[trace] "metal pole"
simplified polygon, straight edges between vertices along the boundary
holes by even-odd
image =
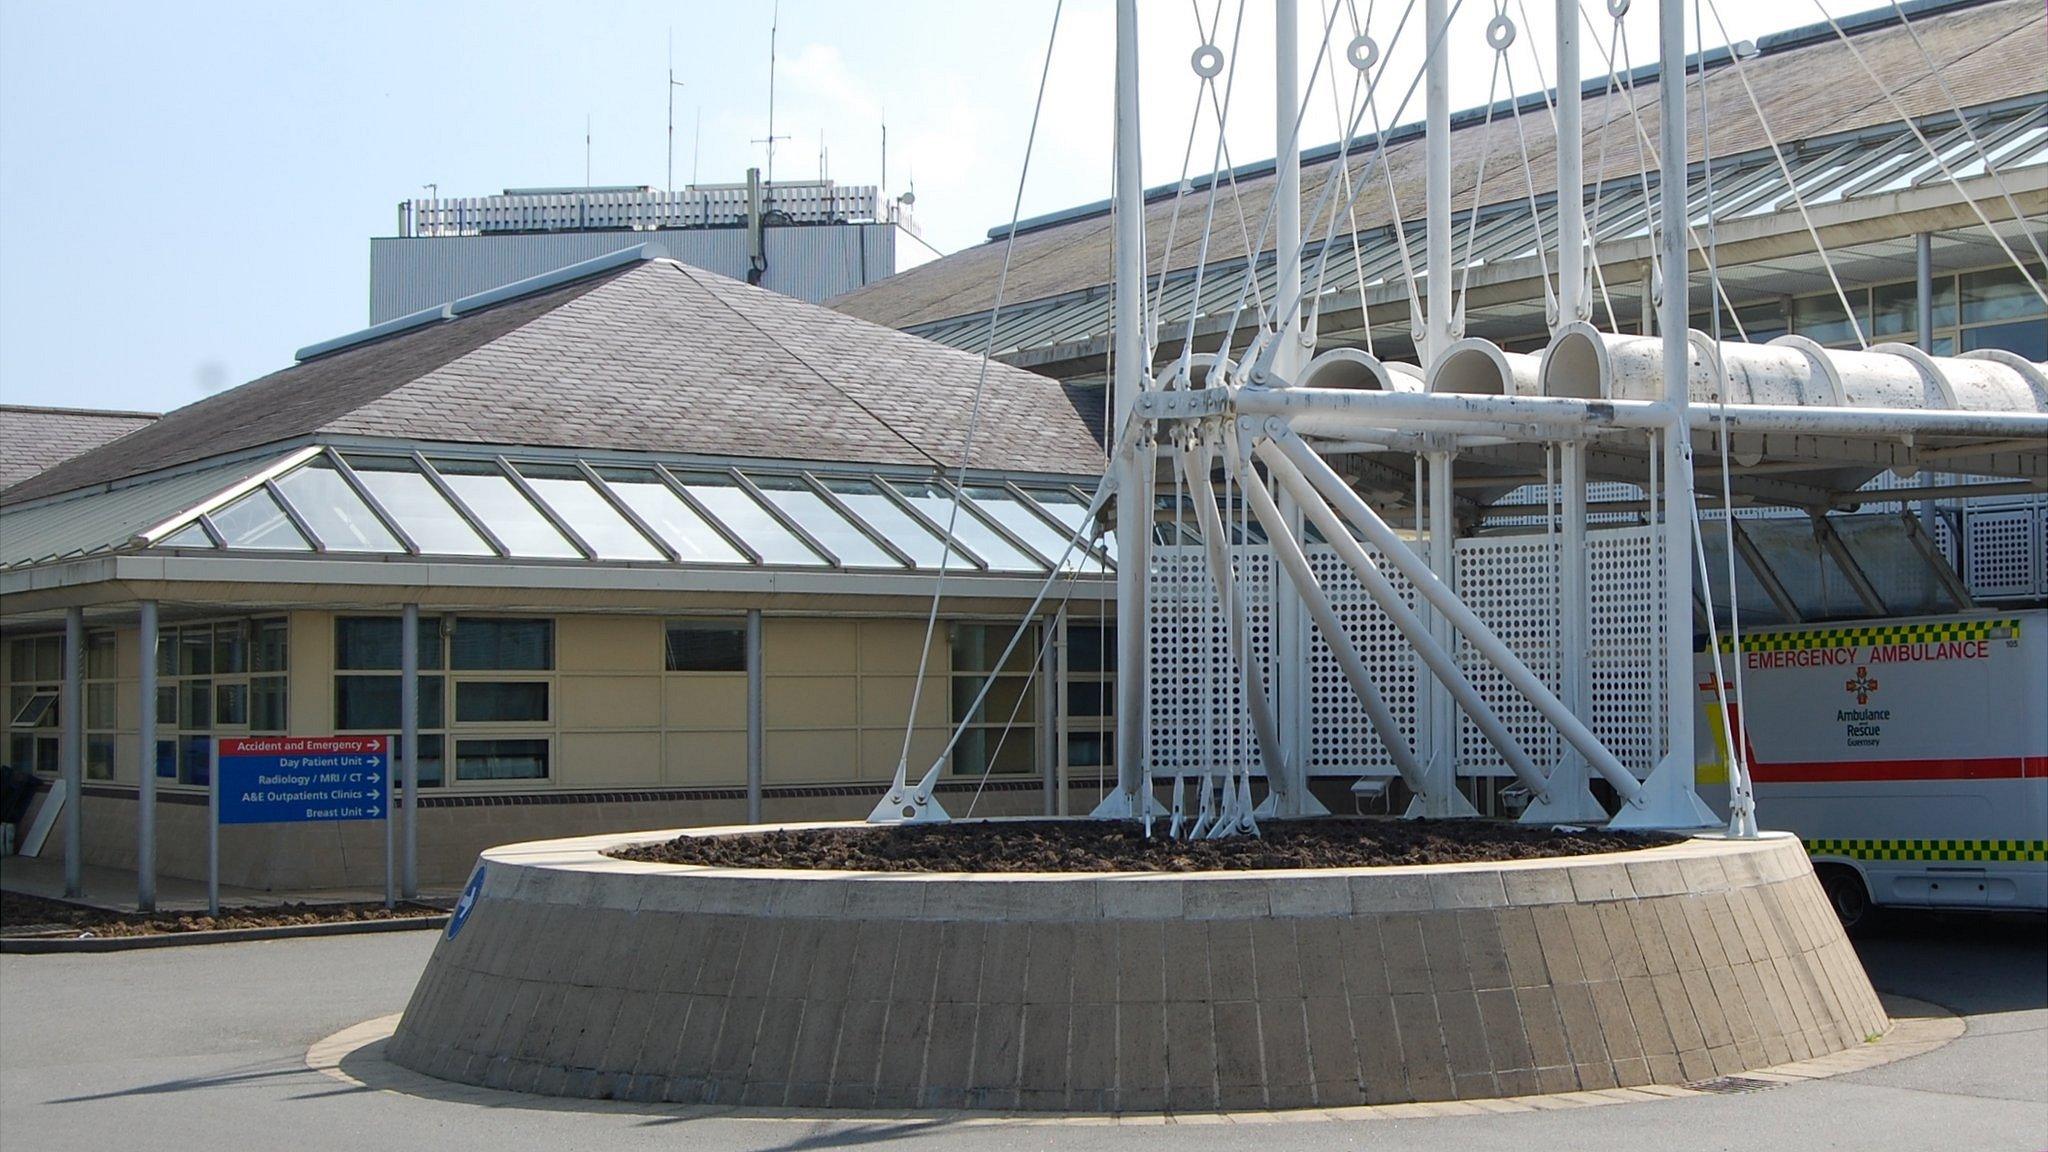
[[[1116,34],[1114,383],[1111,442],[1120,439],[1134,410],[1145,379],[1143,190],[1140,155],[1137,0],[1118,0]],[[1144,474],[1154,466],[1150,452],[1138,451],[1115,461],[1117,564],[1117,663],[1115,728],[1118,789],[1097,811],[1098,815],[1133,817],[1147,810],[1152,800],[1140,794],[1144,777],[1143,694],[1150,504],[1144,497]]]
[[[419,609],[417,604],[406,604],[402,611],[401,662],[401,732],[400,742],[403,758],[404,844],[402,892],[406,900],[418,896],[417,850],[418,834],[419,655],[418,644]],[[387,793],[387,842],[389,838],[389,810],[391,798]]]
[[[1586,552],[1587,491],[1586,486],[1586,444],[1575,439],[1562,444],[1563,523],[1559,543],[1561,681],[1559,695],[1566,708],[1588,726],[1591,721],[1589,663],[1590,638],[1588,562]],[[1567,742],[1550,776],[1547,798],[1532,800],[1520,818],[1529,823],[1588,823],[1604,821],[1608,814],[1588,790],[1591,770],[1584,756]]]
[[[137,832],[137,911],[154,911],[156,904],[156,823],[157,767],[156,762],[158,626],[158,605],[154,600],[142,602],[139,607],[139,637],[140,661],[138,683],[139,762]]]
[[[1579,44],[1579,0],[1558,0],[1556,7],[1556,89],[1559,286],[1558,313],[1552,324],[1553,333],[1561,325],[1585,318],[1591,312],[1584,286],[1584,244],[1583,149]]]
[[[1301,99],[1298,63],[1298,17],[1296,0],[1276,0],[1276,61],[1275,118],[1276,168],[1275,212],[1277,276],[1275,298],[1283,303],[1277,322],[1274,374],[1290,385],[1299,382],[1301,369],[1311,355],[1313,337],[1303,327],[1300,304],[1302,299],[1301,160],[1298,120]],[[1289,581],[1275,581],[1273,588],[1274,670],[1274,701],[1281,757],[1278,774],[1268,782],[1271,814],[1283,817],[1327,814],[1327,810],[1308,796],[1306,785],[1312,721],[1311,694],[1308,681],[1309,622],[1300,591]],[[1278,503],[1282,521],[1298,540],[1302,538],[1302,514],[1284,491]]]
[[[1427,299],[1422,357],[1424,371],[1432,368],[1454,337],[1452,333],[1451,290],[1453,274],[1452,265],[1450,126],[1448,0],[1425,0],[1425,44],[1430,47],[1426,65],[1426,243]]]
[[[66,790],[64,880],[66,897],[82,897],[83,835],[83,668],[84,620],[82,607],[66,608],[63,647],[63,678],[60,688],[60,767]]]
[[[394,866],[394,820],[392,788],[393,774],[393,751],[397,742],[393,737],[385,737],[386,746],[382,757],[383,781],[385,792],[385,801],[383,805],[385,865],[384,905],[388,909],[394,908],[396,901],[396,870]],[[409,794],[407,798],[409,809],[411,798]]]
[[[1613,820],[1619,827],[1697,827],[1719,822],[1694,790],[1693,591],[1692,519],[1694,515],[1690,428],[1688,420],[1690,350],[1688,345],[1687,142],[1683,0],[1660,0],[1660,145],[1658,246],[1662,276],[1658,318],[1663,351],[1664,401],[1672,420],[1663,437],[1664,661],[1667,745],[1662,759],[1635,798]]]
[[[220,854],[219,831],[220,792],[219,783],[219,746],[217,738],[209,738],[208,804],[209,808],[208,831],[208,903],[209,915],[218,916],[220,910],[219,891],[219,876]]]
[[[1040,648],[1036,726],[1037,734],[1037,758],[1042,790],[1042,816],[1051,817],[1057,813],[1057,768],[1054,756],[1054,731],[1056,723],[1057,660],[1056,639],[1061,612],[1045,618],[1040,626],[1046,630]]]
[[[746,620],[747,718],[747,820],[751,825],[762,822],[764,764],[764,678],[762,654],[763,619],[761,610],[748,610]]]
[[[1445,588],[1456,590],[1454,538],[1452,454],[1444,451],[1428,452],[1430,517],[1428,544],[1430,569]],[[1458,792],[1457,775],[1458,721],[1453,695],[1440,684],[1433,684],[1428,698],[1431,720],[1425,762],[1432,779],[1430,795],[1439,801]],[[1445,651],[1455,652],[1455,640],[1449,620],[1442,611],[1432,608],[1428,611],[1429,631],[1434,643]]]
[[[1917,346],[1924,353],[1933,355],[1933,282],[1931,233],[1922,232],[1915,235],[1916,277],[1916,312]],[[1930,540],[1934,540],[1934,509],[1932,500],[1924,496],[1919,502],[1918,513],[1922,529]],[[1917,484],[1922,487],[1929,487],[1933,481],[1932,475],[1923,470],[1917,474]]]

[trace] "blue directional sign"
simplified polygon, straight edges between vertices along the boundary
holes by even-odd
[[[446,938],[452,940],[459,934],[480,899],[485,877],[485,866],[479,862],[452,911],[446,930]]]
[[[219,823],[226,825],[387,819],[390,806],[389,771],[391,752],[388,736],[354,737],[274,737],[222,738],[218,745]]]

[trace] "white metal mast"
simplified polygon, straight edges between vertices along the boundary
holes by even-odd
[[[1556,313],[1550,325],[1553,340],[1565,326],[1590,316],[1590,300],[1585,281],[1583,167],[1578,0],[1557,0],[1555,40],[1558,250],[1559,275]],[[1560,444],[1562,517],[1558,556],[1561,699],[1579,721],[1590,722],[1590,625],[1588,605],[1589,575],[1586,552],[1587,480],[1585,441],[1573,438]],[[1522,812],[1526,822],[1600,822],[1608,815],[1589,790],[1590,767],[1582,754],[1565,742],[1549,777],[1549,789]]]
[[[1624,806],[1611,823],[1615,827],[1689,827],[1719,822],[1697,795],[1694,785],[1693,576],[1691,541],[1693,506],[1691,447],[1687,409],[1689,400],[1687,138],[1683,0],[1660,0],[1659,147],[1659,256],[1661,276],[1658,316],[1667,425],[1663,428],[1663,515],[1665,666],[1668,747],[1633,804]]]
[[[1295,385],[1312,354],[1313,336],[1302,324],[1303,274],[1301,212],[1300,89],[1298,55],[1299,37],[1297,0],[1275,0],[1275,122],[1276,176],[1274,210],[1276,245],[1275,300],[1279,302],[1270,371],[1282,383]],[[1312,716],[1307,673],[1310,647],[1309,620],[1299,593],[1288,580],[1274,582],[1275,710],[1281,763],[1278,777],[1269,781],[1269,799],[1260,812],[1284,817],[1328,814],[1326,809],[1307,795],[1307,764]],[[1297,539],[1302,538],[1302,515],[1291,496],[1282,491],[1277,508]]]
[[[1133,414],[1146,377],[1144,204],[1140,157],[1137,0],[1118,0],[1116,11],[1114,229],[1115,297],[1113,348],[1115,359],[1108,443],[1118,443]],[[1149,451],[1118,454],[1111,460],[1116,498],[1117,661],[1115,739],[1118,787],[1094,813],[1100,817],[1141,816],[1155,802],[1144,792],[1144,709],[1146,600],[1151,513],[1150,484],[1153,457]]]

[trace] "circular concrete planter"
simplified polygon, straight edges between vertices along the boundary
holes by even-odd
[[[894,874],[717,869],[624,862],[601,854],[617,846],[740,829],[697,829],[531,843],[486,851],[479,900],[439,943],[387,1051],[399,1065],[458,1082],[566,1096],[772,1107],[983,1109],[1088,1112],[1251,1110],[1477,1098],[1703,1079],[1843,1050],[1887,1029],[1886,1016],[1820,891],[1799,841],[1779,834],[1748,842],[1705,837],[1666,847],[1606,855],[1427,867],[1177,874]]]

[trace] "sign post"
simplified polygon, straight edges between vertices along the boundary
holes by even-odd
[[[390,811],[392,737],[384,736],[218,738],[213,744],[209,788],[211,814],[209,833],[209,908],[218,914],[219,829],[222,824],[307,823],[382,819],[385,825],[386,905],[393,905],[393,834]]]

